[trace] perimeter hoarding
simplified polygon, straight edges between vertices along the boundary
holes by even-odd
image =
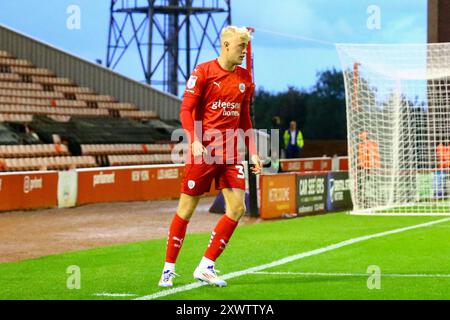
[[[88,170],[78,170],[78,195],[77,204],[83,204],[101,202],[130,201],[137,201],[175,198],[179,197],[184,165],[179,166],[153,167],[135,167]]]
[[[297,174],[297,176],[296,211],[299,215],[307,215],[311,214],[322,213],[326,211],[327,197],[327,173],[315,173],[313,174]]]
[[[50,171],[44,172],[25,172],[0,174],[0,210],[4,211],[22,209],[26,209],[49,208],[57,206],[58,172]]]
[[[260,197],[261,201],[260,206],[260,218],[265,219],[270,219],[282,217],[286,213],[296,213],[296,178],[295,174],[285,173],[287,174],[262,174],[260,177]]]
[[[174,199],[179,198],[184,171],[184,165],[159,165],[154,166],[118,167],[95,169],[82,169],[78,170],[78,190],[77,203],[78,205],[90,203],[124,201],[140,201],[153,200]],[[218,194],[213,185],[210,192],[204,195],[213,195]]]
[[[260,217],[264,219],[278,218],[282,217],[286,214],[296,213],[300,216],[318,214],[326,212],[348,210],[352,209],[352,203],[350,193],[350,185],[348,172],[337,172],[294,173],[292,173],[262,175],[260,179],[261,190],[260,192],[261,198]]]
[[[327,178],[327,211],[336,211],[351,210],[353,206],[352,203],[350,191],[350,183],[349,176],[348,172],[329,172]]]
[[[332,167],[332,158],[326,157],[322,158],[316,158],[294,159],[284,159],[280,160],[280,164],[282,172],[310,172],[327,171],[331,171]]]

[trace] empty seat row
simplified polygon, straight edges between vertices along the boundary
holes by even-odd
[[[81,150],[83,155],[110,155],[121,154],[158,153],[170,153],[173,148],[173,144],[81,144]]]
[[[6,96],[0,96],[0,104],[20,105],[31,106],[42,106],[65,107],[74,107],[85,108],[87,107],[87,103],[83,101],[69,100],[60,99],[54,98],[48,99],[50,98],[34,98],[28,97]]]
[[[60,85],[73,85],[73,83],[70,79],[66,78],[59,77],[41,76],[33,75],[35,76],[31,76],[31,78],[32,82],[37,83],[45,84]]]
[[[127,118],[143,120],[146,119],[153,119],[158,117],[157,113],[153,111],[139,111],[123,110],[119,110],[119,113],[120,117]]]
[[[144,147],[147,148],[148,152],[151,153],[169,153],[173,150],[174,146],[174,144],[148,144]]]
[[[33,121],[33,115],[24,114],[6,113],[0,113],[0,122],[13,122],[24,123],[28,123]]]
[[[40,91],[32,90],[22,90],[6,89],[0,88],[0,96],[18,97],[31,98],[45,99],[52,98],[57,98],[64,99],[64,94],[59,92]]]
[[[6,99],[0,100],[5,103],[30,104],[48,105],[55,104],[58,106],[64,106],[87,107],[87,102],[80,99],[76,100],[67,100],[62,92],[43,91],[35,90],[27,90],[24,88],[19,89],[7,88],[2,88],[0,83],[0,97],[5,97]],[[123,110],[138,110],[137,107],[132,104],[128,103],[104,102],[99,102],[97,107],[101,108]],[[54,102],[50,101],[46,102],[29,100],[29,98],[40,99],[54,99]],[[18,98],[25,98],[23,99],[16,99]]]
[[[48,118],[50,118],[58,122],[69,122],[71,118],[71,116],[63,115],[48,115]]]
[[[77,100],[87,101],[104,102],[115,102],[116,100],[114,97],[107,95],[90,94],[86,94],[80,93],[81,94],[76,93],[75,96]]]
[[[6,105],[0,104],[0,113],[12,113],[29,114],[52,115],[61,115],[84,116],[109,116],[108,110],[104,109],[80,108],[66,108],[44,107],[35,107],[16,105]]]
[[[89,108],[86,101],[70,100],[58,98],[50,98],[50,96],[60,94],[55,92],[39,92],[43,95],[40,98],[36,97],[10,96],[4,96],[1,94],[7,94],[8,90],[0,89],[0,105],[4,107],[8,106],[12,108],[6,110],[1,108],[0,112],[16,112],[12,107],[30,106],[37,107],[45,107],[49,106],[67,108]],[[103,110],[99,113],[108,114],[108,109],[116,109],[121,117],[135,119],[153,119],[158,117],[157,113],[152,111],[124,110],[121,108],[133,108],[133,104],[121,103],[110,103],[112,104],[103,105],[103,103],[99,109],[90,108],[93,110]],[[52,112],[52,114],[72,114],[72,112]],[[18,95],[21,90],[17,90]],[[114,105],[118,105],[115,108]]]
[[[8,81],[0,81],[0,88],[4,89],[19,90],[30,90],[43,91],[43,87],[41,84],[33,83],[14,82]]]
[[[140,110],[133,104],[129,103],[125,103],[107,102],[98,102],[97,104],[99,108],[111,109],[118,110]]]
[[[98,166],[96,162],[94,157],[86,156],[68,156],[64,157],[51,157],[29,158],[6,158],[0,160],[0,169],[4,171],[17,171],[40,170],[59,170],[79,168],[96,167]]]
[[[11,66],[10,69],[11,73],[22,74],[36,76],[54,76],[54,75],[50,70],[42,68],[29,67],[25,66]]]
[[[0,88],[6,89],[21,90],[34,90],[43,91],[44,89],[43,85],[38,83],[31,83],[17,82],[21,79],[17,75],[7,74],[1,74],[4,75],[11,75],[18,79],[15,81],[0,80]],[[89,88],[85,87],[69,86],[62,86],[56,85],[52,87],[54,92],[67,93],[83,93],[88,94],[94,92]]]
[[[88,107],[87,103],[84,101],[69,100],[65,100],[53,99],[54,100],[50,101],[50,105],[60,107],[73,107],[84,108]]]
[[[20,113],[0,113],[0,122],[13,122],[24,123],[28,123],[33,121],[33,116],[32,114]],[[48,115],[49,118],[59,122],[66,122],[70,121],[71,116],[52,115]]]
[[[0,81],[22,81],[22,80],[21,76],[17,74],[7,73],[1,73],[0,71]]]
[[[62,86],[56,85],[54,86],[53,87],[54,91],[58,92],[69,93],[83,93],[87,94],[89,93],[93,93],[93,89],[92,91],[91,89],[86,87],[68,86]]]
[[[154,154],[150,155],[112,155],[108,156],[108,160],[111,166],[132,165],[160,164],[167,164],[172,163],[171,154]]]
[[[31,62],[27,60],[23,59],[19,59],[1,56],[0,57],[0,64],[2,64],[12,66],[33,66]]]
[[[66,145],[62,144],[37,144],[35,145],[0,145],[0,158],[31,157],[52,156],[60,155],[58,156],[70,155],[69,151]]]
[[[22,105],[26,105],[45,106],[50,106],[51,104],[50,100],[41,99],[33,98],[20,97],[8,96],[0,96],[0,104]]]

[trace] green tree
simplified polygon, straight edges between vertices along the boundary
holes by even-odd
[[[316,85],[309,91],[300,89],[290,86],[286,92],[274,93],[269,92],[261,88],[257,90],[255,98],[254,116],[256,128],[268,129],[272,127],[272,118],[275,116],[280,116],[282,120],[282,125],[286,130],[290,121],[295,120],[302,131],[306,139],[346,139],[346,118],[344,81],[341,73],[333,69],[316,74],[318,77]]]
[[[322,139],[327,140],[340,139],[338,140],[346,139],[346,119],[345,96],[345,88],[342,73],[333,69],[319,73],[317,82],[312,92],[310,92],[306,105],[306,114],[305,125],[303,129],[304,136],[309,139]]]

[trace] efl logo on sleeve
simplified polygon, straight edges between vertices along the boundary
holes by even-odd
[[[188,81],[187,86],[188,89],[193,89],[195,87],[198,77],[196,76],[191,75]]]

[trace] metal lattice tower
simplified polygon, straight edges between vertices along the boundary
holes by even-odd
[[[178,95],[178,86],[184,86],[193,68],[198,64],[203,52],[210,59],[212,50],[218,56],[220,49],[220,33],[223,27],[231,24],[231,0],[111,0],[110,13],[110,20],[106,64],[108,68],[116,69],[119,63],[127,58],[136,61],[135,66],[143,71],[145,82],[150,85],[161,86],[164,91]],[[138,55],[138,61],[132,55]]]

